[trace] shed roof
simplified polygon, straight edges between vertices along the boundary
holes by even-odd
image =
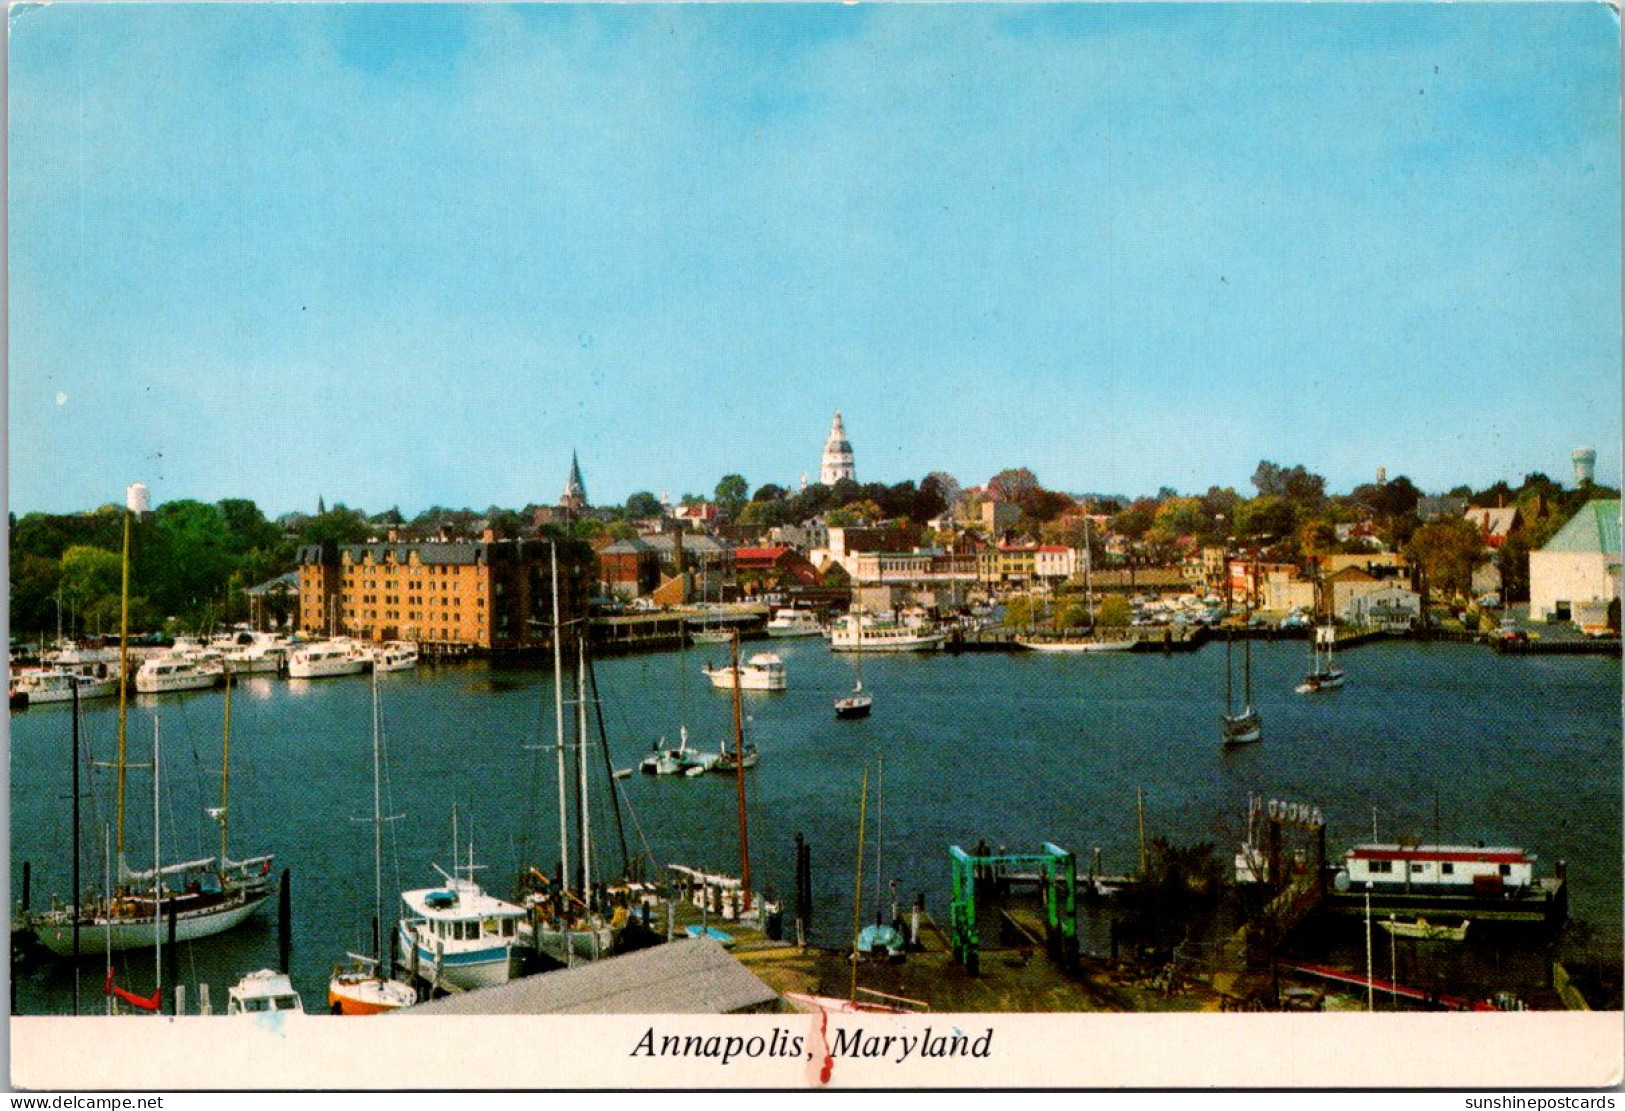
[[[1583,506],[1540,551],[1544,552],[1621,554],[1621,501],[1617,499],[1596,499]]]
[[[526,977],[503,985],[454,995],[406,1009],[408,1015],[451,1014],[476,1015],[569,1014],[725,1014],[759,1008],[776,1000],[778,995],[714,940],[694,937],[567,969]]]

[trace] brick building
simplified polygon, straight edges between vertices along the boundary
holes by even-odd
[[[529,648],[546,643],[551,616],[550,541],[497,540],[488,531],[480,541],[389,542],[342,545],[307,545],[298,551],[300,632],[316,635],[346,635],[373,640],[410,639],[427,646],[440,645],[499,651]],[[585,583],[596,577],[596,566],[569,542],[561,545],[559,562],[561,611],[565,617],[582,610]]]

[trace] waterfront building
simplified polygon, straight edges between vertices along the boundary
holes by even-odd
[[[820,482],[826,486],[832,486],[843,479],[856,481],[853,449],[844,429],[841,414],[836,411],[829,435],[824,448],[820,472]]]
[[[487,529],[479,541],[381,542],[345,545],[321,544],[302,546],[296,555],[299,577],[299,630],[308,635],[345,635],[379,641],[402,639],[416,641],[425,646],[503,651],[546,644],[551,600],[550,542],[499,540]],[[562,600],[576,613],[576,591],[569,588],[571,566],[567,559],[560,568]]]
[[[1597,499],[1586,504],[1541,549],[1531,552],[1529,561],[1530,617],[1536,620],[1574,621],[1580,608],[1608,608],[1620,598],[1621,571],[1620,520],[1621,502],[1617,499]]]
[[[734,549],[729,545],[706,535],[677,532],[648,535],[639,538],[656,552],[658,558],[663,591],[668,580],[681,577],[685,584],[678,592],[681,601],[724,601],[736,591]],[[655,600],[664,602],[670,591]]]
[[[1325,578],[1325,589],[1333,617],[1340,622],[1353,622],[1357,600],[1367,595],[1374,594],[1386,588],[1384,582],[1366,571],[1356,567],[1349,567]]]
[[[906,552],[861,552],[852,559],[852,587],[861,607],[868,612],[884,612],[912,605],[943,611],[954,610],[966,605],[979,580],[977,557],[974,553],[926,549]]]
[[[787,545],[736,547],[734,555],[736,581],[741,592],[751,596],[783,587],[798,586],[808,587],[817,585],[820,577],[817,569],[804,555]]]
[[[1402,585],[1388,583],[1375,590],[1353,595],[1347,621],[1359,626],[1395,632],[1405,632],[1422,618],[1421,594]]]
[[[856,576],[856,556],[868,552],[909,552],[918,547],[923,533],[918,526],[909,524],[878,526],[832,526],[827,529],[827,548],[809,556],[816,562],[821,562],[818,556],[841,565],[848,575]]]
[[[598,552],[599,577],[606,594],[623,599],[637,598],[652,593],[661,582],[659,555],[655,548],[639,537],[615,541]]]

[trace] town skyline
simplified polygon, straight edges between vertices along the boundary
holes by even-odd
[[[29,10],[11,28],[10,510],[68,512],[119,501],[128,482],[146,481],[156,501],[249,497],[274,515],[339,502],[371,509],[551,503],[577,451],[595,503],[618,504],[635,492],[706,495],[729,472],[758,485],[815,479],[831,413],[846,416],[860,482],[896,483],[944,470],[970,487],[1009,467],[1029,467],[1050,489],[1135,495],[1246,486],[1259,459],[1307,466],[1337,491],[1373,481],[1379,467],[1431,493],[1543,473],[1567,485],[1571,450],[1593,447],[1599,484],[1620,483],[1618,27],[1594,5],[1357,8],[1328,6],[732,7],[59,6]]]

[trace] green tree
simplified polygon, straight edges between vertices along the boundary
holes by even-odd
[[[1119,593],[1109,593],[1102,598],[1096,617],[1099,625],[1106,626],[1129,626],[1132,621],[1132,607],[1127,597]]]
[[[749,490],[748,484],[745,478],[738,474],[727,474],[719,481],[714,492],[716,503],[722,515],[728,520],[733,520],[747,503]]]
[[[76,545],[65,552],[60,563],[60,589],[63,601],[78,610],[84,611],[97,601],[110,595],[117,600],[122,590],[122,561],[119,554],[99,548],[83,545]]]
[[[1112,531],[1132,540],[1142,539],[1152,526],[1159,506],[1155,499],[1140,498],[1111,518],[1110,525]]]
[[[1030,469],[1023,467],[1003,470],[991,478],[987,484],[987,492],[1003,501],[1018,501],[1023,493],[1042,487],[1037,478]]]
[[[1301,465],[1283,467],[1268,461],[1261,461],[1251,480],[1261,495],[1285,498],[1301,505],[1318,505],[1325,497],[1325,479],[1309,472]]]
[[[1035,610],[1032,601],[1029,597],[1023,595],[1009,598],[1005,604],[1004,625],[1020,628],[1032,625]]]
[[[1297,506],[1285,496],[1265,494],[1243,503],[1237,509],[1237,535],[1255,539],[1291,537],[1295,532],[1298,518]]]
[[[658,518],[663,515],[663,506],[651,491],[638,491],[627,498],[625,506],[627,516],[633,519],[643,519]]]
[[[1404,549],[1406,557],[1422,569],[1432,590],[1447,594],[1465,594],[1470,591],[1472,572],[1483,557],[1484,545],[1478,528],[1464,518],[1445,518],[1419,526]]]
[[[1199,498],[1174,496],[1166,499],[1158,507],[1150,530],[1159,539],[1168,540],[1201,532],[1207,524],[1207,519],[1202,509],[1202,504]]]

